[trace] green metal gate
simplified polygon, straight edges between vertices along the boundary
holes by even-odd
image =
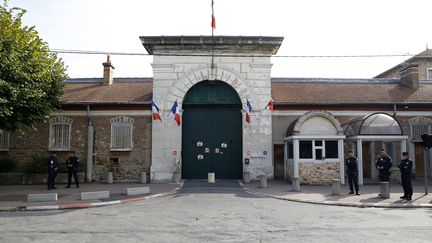
[[[183,102],[182,151],[182,178],[187,179],[206,179],[208,172],[215,172],[216,179],[238,179],[242,178],[242,127],[241,102],[236,92],[232,87],[225,83],[220,81],[203,81],[193,86],[187,93]]]

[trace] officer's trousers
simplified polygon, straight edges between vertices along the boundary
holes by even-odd
[[[411,183],[411,175],[409,174],[401,174],[401,181],[404,192],[404,196],[408,196],[411,197],[413,193],[413,191]]]
[[[77,169],[69,169],[68,167],[68,184],[66,185],[70,186],[71,184],[72,175],[73,175],[76,186],[79,187],[79,182],[77,173]]]
[[[356,193],[360,192],[359,191],[358,180],[358,172],[348,172],[348,178],[350,190],[352,192],[354,192],[354,188]]]

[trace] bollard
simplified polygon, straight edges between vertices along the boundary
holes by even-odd
[[[300,190],[300,182],[299,178],[293,178],[292,184],[293,188],[293,191],[299,192]]]
[[[208,183],[215,183],[215,173],[211,172],[209,173],[208,174]]]
[[[246,183],[250,183],[250,172],[244,172],[243,177],[243,181],[246,185]]]
[[[141,172],[140,177],[140,183],[142,184],[146,184],[147,182],[147,173],[145,172]]]
[[[332,195],[341,195],[341,190],[340,179],[332,179]]]
[[[113,184],[113,172],[108,172],[107,174],[106,183],[109,184]]]
[[[176,183],[180,183],[181,179],[181,173],[176,171],[173,173],[173,182]]]
[[[261,175],[259,176],[260,182],[260,188],[267,188],[267,176],[265,175]]]
[[[388,182],[380,182],[380,192],[379,196],[384,199],[386,199],[390,198],[390,187],[389,189],[390,183]]]

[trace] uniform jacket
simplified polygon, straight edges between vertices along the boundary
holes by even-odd
[[[348,173],[354,173],[358,172],[358,161],[356,157],[350,157],[346,159],[346,164]]]
[[[377,161],[376,166],[379,167],[377,166],[382,166],[385,168],[382,170],[378,170],[381,171],[389,171],[391,169],[392,165],[392,161],[391,157],[387,156],[386,156],[379,158]]]
[[[58,161],[56,157],[52,156],[50,156],[45,162],[45,166],[47,166],[48,170],[48,172],[57,172],[58,168]]]
[[[79,161],[78,157],[74,156],[71,156],[67,159],[66,164],[67,168],[70,169],[77,169],[79,165]]]
[[[410,176],[412,168],[413,164],[413,162],[409,159],[405,159],[407,160],[401,160],[400,165],[399,163],[399,167],[401,174],[409,174]]]

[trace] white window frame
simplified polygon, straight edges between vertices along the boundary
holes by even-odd
[[[428,80],[432,80],[432,68],[427,68],[426,73],[426,79]]]
[[[9,147],[10,133],[2,130],[0,130],[0,151],[9,151]]]
[[[302,141],[312,141],[312,158],[299,158],[299,162],[315,162],[319,163],[326,162],[338,162],[339,160],[339,158],[327,158],[326,155],[326,141],[337,141],[339,140],[329,139],[312,139],[310,140],[299,140]],[[316,149],[320,149],[322,152],[322,158],[324,159],[316,159]],[[319,145],[319,146],[314,143],[317,141],[322,141],[322,145]],[[339,153],[338,151],[338,155],[339,157]]]
[[[73,120],[70,118],[62,116],[57,116],[50,119],[49,130],[49,151],[70,151],[71,149],[71,138],[72,124]],[[56,132],[54,131],[54,127],[60,125],[67,129],[66,133],[68,137],[64,138],[64,133],[58,134],[60,136],[56,139]],[[62,145],[60,146],[55,145],[56,141],[56,140],[62,140]]]
[[[134,119],[129,117],[121,116],[117,117],[115,117],[111,119],[110,118],[111,126],[111,133],[110,150],[113,151],[132,151],[133,147],[133,130],[134,126],[133,125]],[[125,136],[129,136],[129,142],[124,143],[122,140],[123,135],[119,138],[115,136],[119,133],[114,130],[119,127],[123,127],[123,129],[119,131],[122,132],[130,132],[130,134]],[[116,144],[119,140],[120,139],[121,147]]]

